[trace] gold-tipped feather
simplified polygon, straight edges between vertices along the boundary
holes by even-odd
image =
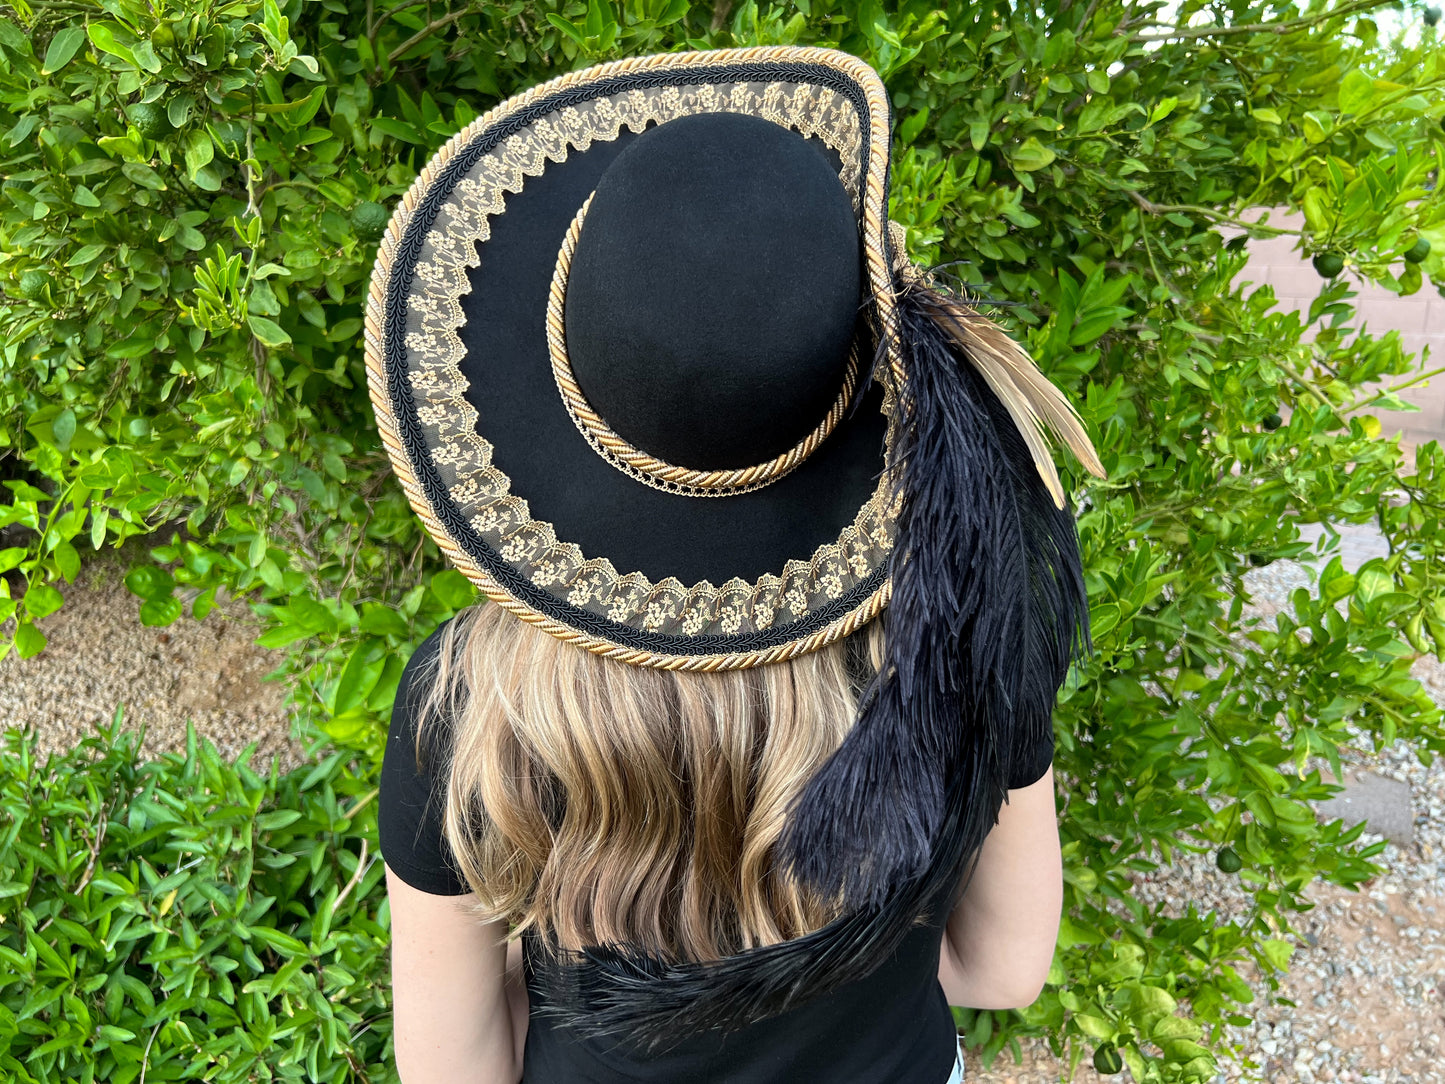
[[[923,310],[951,335],[1008,410],[1028,446],[1037,469],[1058,508],[1064,508],[1065,497],[1043,425],[1063,441],[1093,476],[1107,477],[1077,409],[1038,368],[1030,356],[1003,329],[960,300],[931,290]]]

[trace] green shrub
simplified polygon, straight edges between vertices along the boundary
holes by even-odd
[[[0,579],[0,618],[15,616],[14,648],[30,656],[45,642],[34,620],[58,609],[86,550],[140,537],[154,558],[126,579],[149,625],[207,611],[217,588],[253,593],[267,647],[289,646],[298,711],[337,744],[375,759],[405,648],[474,595],[424,535],[389,473],[364,390],[360,316],[380,206],[391,207],[439,144],[505,96],[584,63],[666,48],[757,43],[830,43],[867,58],[889,81],[897,131],[892,208],[917,259],[949,263],[962,283],[995,300],[1046,371],[1080,403],[1110,477],[1095,482],[1064,466],[1078,493],[1098,654],[1063,694],[1057,716],[1067,904],[1054,971],[1039,1003],[1022,1012],[960,1012],[960,1024],[988,1061],[1022,1034],[1041,1034],[1075,1063],[1106,1046],[1141,1081],[1201,1080],[1213,1075],[1220,1027],[1253,998],[1234,965],[1253,958],[1270,981],[1288,963],[1290,922],[1315,878],[1352,886],[1375,871],[1356,833],[1316,824],[1308,801],[1330,793],[1315,765],[1360,740],[1445,750],[1439,712],[1408,672],[1418,654],[1445,656],[1445,454],[1431,441],[1408,473],[1370,409],[1399,409],[1399,389],[1426,376],[1395,334],[1366,334],[1352,318],[1353,274],[1406,294],[1443,281],[1445,238],[1439,182],[1445,66],[1433,26],[1409,46],[1381,40],[1368,0],[1302,8],[1244,0],[1227,8],[1102,0],[1051,0],[1037,7],[830,0],[772,6],[661,0],[521,0],[511,5],[374,5],[352,0],[74,1],[0,18],[0,273],[5,318],[0,368],[1,529],[0,566],[25,592]],[[1239,923],[1145,911],[1131,895],[1131,879],[1186,849],[1214,853],[1228,845],[1255,906]],[[1245,237],[1286,234],[1332,271],[1306,314],[1279,312],[1271,289],[1242,282]],[[1271,628],[1243,628],[1244,571],[1279,558],[1323,558],[1318,599],[1301,590]],[[1352,574],[1299,539],[1299,523],[1376,522],[1391,551]],[[1300,230],[1256,223],[1276,206],[1303,212]]]
[[[375,828],[375,796],[340,752],[286,776],[262,777],[248,767],[251,749],[230,764],[188,730],[186,755],[168,754],[156,763],[138,760],[139,737],[122,730],[119,711],[110,727],[41,765],[29,733],[8,729],[0,762],[0,1077],[17,1084],[70,1080],[124,1084],[137,1080],[195,1082],[391,1080],[391,1019],[385,973],[389,920]]]

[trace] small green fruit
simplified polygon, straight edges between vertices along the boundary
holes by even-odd
[[[1218,852],[1216,858],[1216,867],[1225,873],[1236,873],[1242,868],[1242,861],[1235,851],[1230,846],[1224,846]]]
[[[1344,260],[1339,254],[1327,252],[1316,255],[1312,261],[1313,267],[1322,278],[1331,279],[1339,275],[1344,268]]]
[[[129,111],[129,117],[143,137],[149,139],[156,139],[171,131],[171,126],[165,108],[158,102],[143,102],[132,106]]]
[[[1112,1075],[1120,1073],[1123,1067],[1122,1058],[1113,1044],[1106,1043],[1096,1048],[1093,1057],[1093,1064],[1096,1071],[1102,1075]]]
[[[1263,428],[1269,431],[1277,430],[1282,424],[1283,419],[1281,415],[1272,411],[1261,419],[1261,424]]]
[[[170,26],[164,23],[160,23],[151,31],[150,40],[155,47],[164,49],[174,46],[176,40],[174,32]]]
[[[391,214],[381,205],[371,201],[365,201],[358,205],[353,211],[350,217],[350,222],[358,237],[365,241],[376,241],[385,233]]]
[[[1404,255],[1405,261],[1414,264],[1422,263],[1429,255],[1431,251],[1431,242],[1427,239],[1421,236],[1415,243]]]
[[[51,279],[48,273],[42,270],[33,269],[23,272],[19,280],[17,291],[21,297],[27,300],[43,300],[51,283]]]

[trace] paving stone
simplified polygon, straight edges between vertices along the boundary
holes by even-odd
[[[1409,784],[1367,771],[1357,771],[1335,782],[1344,784],[1345,790],[1331,799],[1316,804],[1317,815],[1323,822],[1342,818],[1347,828],[1361,821],[1367,822],[1367,830],[1381,835],[1401,846],[1409,846],[1412,840],[1413,822]]]

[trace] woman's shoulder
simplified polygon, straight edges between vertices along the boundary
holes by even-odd
[[[415,647],[403,668],[398,682],[392,716],[393,728],[400,725],[403,729],[409,726],[414,736],[420,712],[433,686],[440,675],[441,650],[445,634],[455,620],[455,616],[445,619]]]
[[[451,731],[449,711],[437,709],[425,722],[420,718],[437,673],[437,663],[447,620],[418,645],[404,666],[397,688],[380,773],[378,812],[378,831],[382,852],[389,865],[410,885],[434,894],[457,895],[467,890],[454,871],[442,828],[445,770]],[[417,739],[419,726],[422,731],[420,744]]]
[[[451,697],[442,697],[427,711],[427,705],[431,692],[441,676],[440,659],[445,633],[455,618],[447,618],[416,647],[404,665],[395,692],[383,761],[383,788],[420,790],[437,784],[449,750],[452,727]]]

